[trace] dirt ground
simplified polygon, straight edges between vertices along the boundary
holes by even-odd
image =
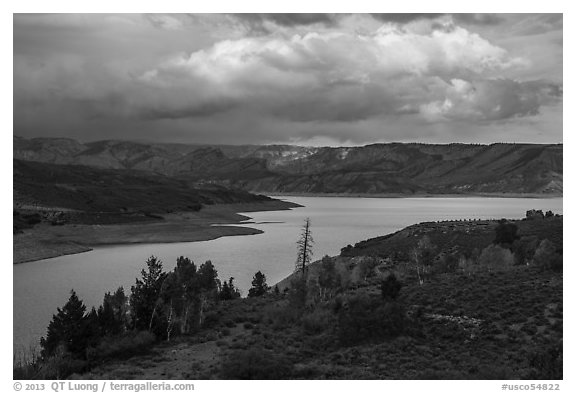
[[[156,346],[153,353],[145,356],[139,356],[123,361],[116,361],[108,363],[94,369],[90,372],[82,375],[80,379],[92,379],[115,380],[121,379],[160,380],[209,379],[215,375],[219,366],[224,349],[250,332],[240,325],[230,329],[230,335],[222,336],[203,342],[194,342],[193,338],[181,337],[179,343],[168,343]]]

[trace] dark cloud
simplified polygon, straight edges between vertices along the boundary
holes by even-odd
[[[144,120],[178,119],[186,119],[193,118],[208,117],[230,111],[237,106],[237,103],[231,100],[224,100],[217,102],[211,102],[205,103],[195,106],[175,108],[166,107],[162,108],[147,107],[143,108],[139,111],[139,117]]]
[[[335,26],[338,22],[338,14],[310,13],[264,13],[260,14],[250,13],[242,13],[240,14],[232,14],[236,19],[249,26],[249,28],[252,32],[259,33],[270,33],[269,29],[264,26],[265,22],[271,22],[279,26],[286,27],[308,26],[318,24],[328,27]]]
[[[332,14],[314,13],[288,13],[282,14],[258,14],[264,19],[272,21],[278,25],[287,26],[293,26],[317,24],[322,24],[328,26],[334,25],[336,22],[336,16]]]
[[[535,130],[548,130],[554,141],[562,138],[562,52],[562,15],[426,14],[297,14],[123,15],[54,15],[14,16],[14,130],[27,136],[56,135],[86,139],[159,137],[173,140],[232,143],[259,143],[281,141],[329,140],[363,142],[390,140],[462,141],[498,138],[497,132],[480,136],[474,134],[484,127],[533,138]],[[525,36],[536,31],[545,34]]]
[[[498,25],[506,21],[501,15],[484,13],[485,14],[477,13],[459,13],[457,14],[452,14],[456,22],[467,24],[476,25],[485,25],[489,26]]]
[[[437,13],[370,13],[372,17],[383,22],[390,22],[403,24],[419,20],[433,20],[446,15],[451,15],[456,22],[471,25],[497,25],[502,23],[506,20],[500,15],[491,13],[459,13],[455,14]],[[327,26],[334,26],[338,24],[339,20],[349,14],[336,14],[314,13],[305,14],[291,13],[283,14],[232,14],[237,18],[256,25],[261,26],[264,21],[269,21],[281,26],[290,27],[320,24]],[[551,21],[556,21],[557,17],[550,17]]]
[[[370,14],[374,18],[383,22],[403,23],[407,23],[418,20],[425,19],[435,19],[441,16],[446,15],[441,13],[374,13]]]
[[[402,23],[407,23],[419,20],[433,20],[444,16],[451,15],[457,23],[460,23],[472,25],[497,25],[502,23],[506,20],[501,15],[495,14],[467,13],[448,14],[440,13],[384,13],[376,14],[371,14],[374,18],[384,22]]]

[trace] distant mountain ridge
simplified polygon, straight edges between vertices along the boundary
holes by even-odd
[[[415,195],[438,194],[522,194],[563,195],[563,144],[450,144],[444,145],[409,143],[395,143],[377,144],[355,147],[307,147],[287,145],[198,145],[142,143],[122,141],[104,141],[81,143],[71,139],[53,138],[26,139],[14,136],[14,159],[60,164],[79,165],[110,169],[129,169],[152,172],[196,182],[237,187],[249,191],[263,193],[313,193]]]

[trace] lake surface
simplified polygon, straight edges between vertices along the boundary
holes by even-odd
[[[277,282],[293,272],[296,255],[296,244],[305,218],[310,216],[314,245],[314,260],[326,255],[337,255],[345,245],[392,232],[418,222],[470,218],[522,218],[529,209],[551,210],[562,215],[562,198],[546,199],[511,198],[354,198],[332,197],[279,197],[305,206],[287,211],[250,212],[245,214],[253,218],[245,225],[265,231],[260,235],[225,237],[209,241],[185,243],[122,245],[97,248],[91,252],[60,257],[13,266],[14,349],[27,348],[39,341],[57,308],[64,306],[72,287],[89,308],[101,303],[104,293],[122,286],[128,293],[149,256],[155,255],[163,261],[165,270],[173,270],[178,256],[187,256],[198,264],[211,259],[218,271],[220,279],[227,279],[232,276],[245,296],[254,273],[260,269],[266,276],[269,284]]]

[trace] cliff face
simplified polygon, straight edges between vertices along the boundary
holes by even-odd
[[[354,147],[324,148],[281,145],[257,146],[212,146],[153,144],[113,141],[103,141],[84,144],[68,139],[26,139],[14,137],[14,158],[26,160],[62,164],[83,165],[101,168],[142,170],[203,183],[221,184],[264,193],[347,193],[382,194],[505,193],[528,193],[561,195],[563,190],[563,145],[513,144],[471,145],[461,144],[439,145],[390,143]]]

